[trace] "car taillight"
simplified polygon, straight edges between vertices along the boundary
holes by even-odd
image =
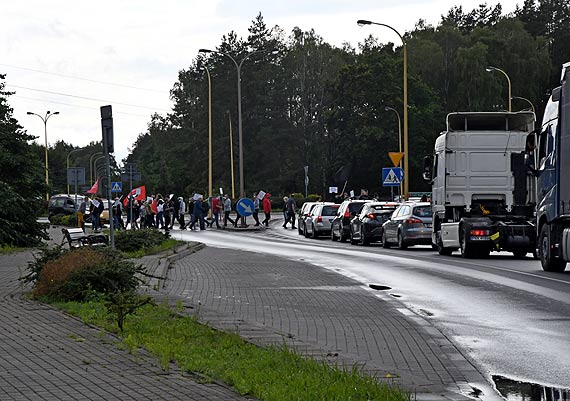
[[[322,222],[323,221],[322,216],[318,216],[317,218],[317,222]]]
[[[489,230],[480,230],[474,229],[476,230],[470,230],[470,235],[473,236],[488,236],[489,234]]]
[[[344,216],[346,218],[350,218],[351,216],[350,211],[346,210],[348,211],[345,211]]]
[[[408,220],[407,218],[406,223],[411,224],[421,224],[422,222],[421,220],[413,218],[409,219]]]
[[[372,213],[371,213],[367,216],[371,219],[375,219],[375,215]]]

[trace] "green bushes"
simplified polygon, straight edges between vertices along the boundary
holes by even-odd
[[[70,227],[76,227],[78,222],[77,215],[78,214],[65,215],[61,214],[57,214],[50,217],[50,223],[54,225],[60,225]]]
[[[115,232],[115,245],[118,250],[129,253],[138,251],[142,249],[150,249],[159,246],[164,242],[170,238],[169,233],[162,233],[156,230],[148,230],[124,230]]]
[[[49,250],[44,250],[42,256],[29,264],[28,268],[29,274],[23,280],[34,282],[33,296],[37,298],[44,297],[51,300],[64,301],[83,301],[97,294],[106,295],[134,291],[140,281],[136,273],[144,273],[143,269],[126,260],[117,252],[107,248],[98,248],[85,247],[77,249],[65,251],[61,248]]]

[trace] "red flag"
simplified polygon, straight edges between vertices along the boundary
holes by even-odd
[[[146,199],[146,188],[144,185],[133,189],[130,193],[123,201],[123,205],[126,207],[131,196],[133,197],[133,200],[137,200],[141,201]]]
[[[94,184],[86,193],[91,194],[96,194],[98,191],[99,178],[97,178],[96,182]]]

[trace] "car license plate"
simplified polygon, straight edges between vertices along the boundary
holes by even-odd
[[[430,223],[424,223],[424,226],[427,228],[431,228],[432,226],[432,224]]]

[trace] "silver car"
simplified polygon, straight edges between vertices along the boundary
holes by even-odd
[[[406,202],[398,207],[394,212],[391,217],[383,226],[383,237],[382,239],[383,247],[388,248],[393,244],[397,245],[400,249],[405,249],[409,246],[416,245],[431,245],[432,217],[432,211],[430,202]]]
[[[305,226],[304,231],[305,237],[317,238],[321,235],[331,235],[331,223],[337,213],[340,206],[339,204],[335,204],[331,202],[318,203],[310,212],[305,221]]]
[[[305,202],[302,206],[298,212],[297,217],[297,224],[298,234],[301,235],[305,234],[305,221],[307,217],[311,211],[316,205],[320,203],[321,202]]]

